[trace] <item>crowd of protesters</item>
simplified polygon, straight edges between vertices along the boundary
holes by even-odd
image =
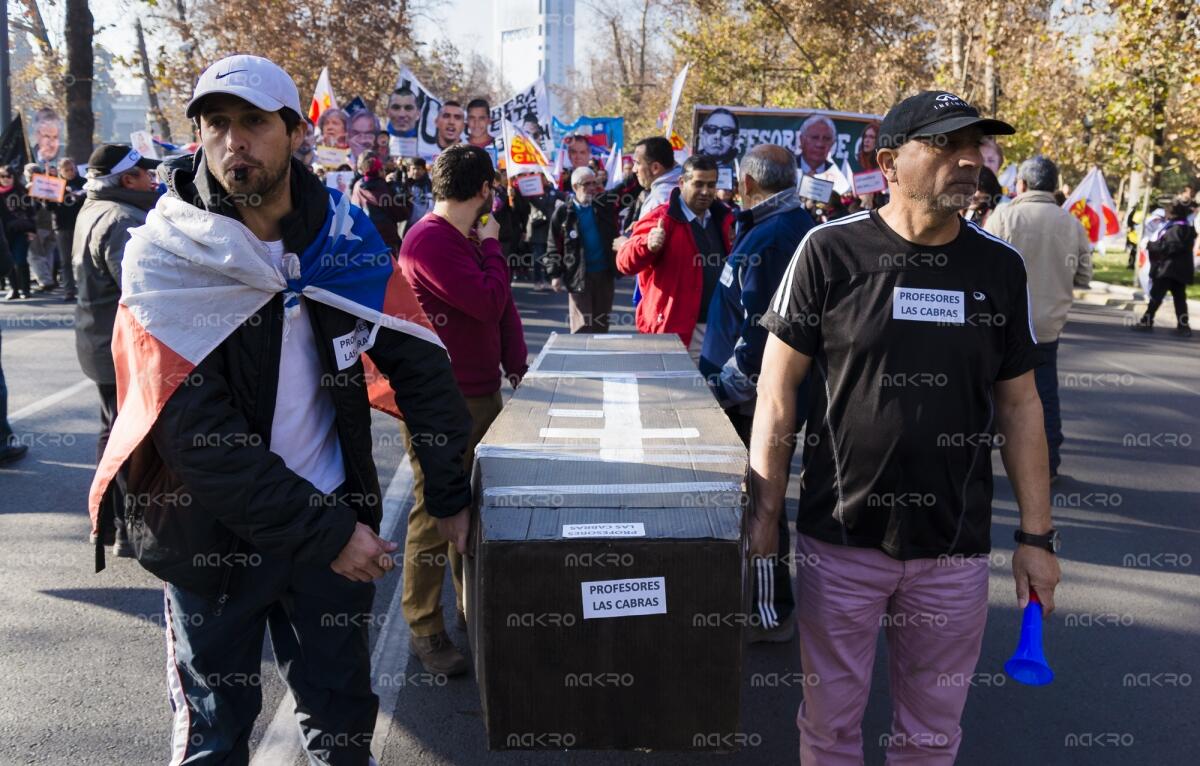
[[[169,397],[132,461],[114,468],[93,528],[92,544],[137,559],[168,582],[170,670],[187,681],[172,685],[177,756],[243,757],[258,707],[220,694],[204,680],[212,673],[257,672],[265,623],[304,718],[306,740],[373,729],[367,626],[352,619],[333,632],[280,604],[307,597],[350,615],[371,611],[373,580],[391,569],[393,544],[379,538],[378,484],[370,447],[367,386],[360,375],[332,388],[317,382],[342,369],[315,349],[360,333],[405,415],[402,429],[416,496],[408,521],[401,602],[413,653],[431,674],[465,674],[470,664],[448,634],[440,597],[448,567],[463,625],[462,559],[471,523],[468,478],[473,450],[527,370],[527,346],[511,283],[524,278],[537,290],[565,292],[570,332],[607,333],[620,279],[633,286],[637,331],[678,335],[750,452],[758,507],[749,529],[753,573],[751,641],[788,641],[799,627],[804,666],[824,681],[806,692],[799,719],[804,760],[861,760],[861,725],[880,620],[886,611],[950,614],[955,629],[889,633],[897,730],[939,734],[939,739],[898,738],[888,757],[953,761],[967,688],[935,688],[938,674],[971,674],[979,655],[987,597],[987,566],[934,564],[940,554],[983,555],[989,546],[991,462],[963,459],[924,484],[913,479],[930,452],[913,441],[919,391],[882,391],[873,371],[945,371],[960,389],[921,430],[989,430],[995,414],[1022,514],[1013,567],[1021,600],[1035,589],[1049,611],[1059,575],[1048,493],[1062,460],[1056,357],[1073,290],[1090,280],[1092,247],[1078,221],[1060,207],[1058,168],[1044,156],[1021,162],[1011,200],[996,178],[1004,156],[993,136],[1015,132],[950,94],[926,92],[903,101],[868,131],[860,164],[883,172],[889,191],[812,200],[797,195],[796,173],[820,172],[828,163],[836,129],[826,117],[805,122],[800,148],[758,144],[739,161],[733,188],[717,189],[727,145],[679,161],[669,140],[657,135],[640,140],[615,180],[582,140],[567,139],[568,168],[534,194],[497,168],[485,132],[487,102],[446,103],[445,142],[434,162],[388,156],[388,131],[367,130],[334,109],[308,124],[291,77],[266,59],[241,55],[205,70],[188,105],[202,149],[160,165],[119,144],[98,147],[82,180],[68,159],[53,167],[0,168],[0,211],[6,232],[0,262],[13,301],[58,289],[75,305],[79,363],[98,388],[101,407],[99,462],[118,412],[113,350],[119,300],[139,298],[168,325],[174,315],[154,302],[155,280],[176,279],[181,290],[208,284],[199,272],[165,276],[148,256],[204,248],[209,230],[173,237],[155,233],[172,218],[208,221],[213,232],[240,219],[250,259],[258,252],[272,275],[287,273],[292,255],[378,237],[389,257],[379,285],[397,268],[423,314],[437,319],[429,333],[371,326],[309,293],[264,296],[251,321],[221,337],[196,366],[203,381]],[[1186,329],[1184,286],[1192,281],[1193,202],[1180,198],[1149,251],[1156,268],[1145,328],[1168,292]],[[322,239],[326,210],[337,206],[312,166],[314,130],[356,149],[348,237]],[[188,509],[192,529],[127,530],[125,492],[144,497],[151,488],[159,498],[186,488],[202,507]],[[891,296],[949,291],[974,301],[958,332],[892,312]],[[188,559],[199,540],[265,556],[267,567],[213,579]],[[782,506],[796,439],[809,421],[823,438],[803,442],[807,475],[794,542]],[[873,492],[945,497],[936,515],[867,511]],[[237,425],[265,436],[263,445],[212,450],[188,448],[188,438]],[[30,175],[45,171],[68,179],[64,203],[31,202],[24,189]],[[795,546],[829,564],[793,588],[786,558]],[[351,737],[315,755],[341,758],[366,763],[367,745]],[[255,72],[256,89],[227,86],[215,73],[221,65]],[[22,457],[3,418],[4,382],[0,372],[0,417],[6,461]],[[949,256],[942,271],[918,265],[929,247]],[[388,106],[400,122],[411,95],[397,90]],[[899,248],[912,268],[880,263],[880,254]],[[269,290],[238,271],[236,289]],[[837,578],[862,584],[859,593],[836,587]],[[718,113],[712,140],[733,115]],[[314,672],[337,693],[311,687]],[[163,518],[179,508],[138,509]],[[251,490],[271,480],[271,497]]]

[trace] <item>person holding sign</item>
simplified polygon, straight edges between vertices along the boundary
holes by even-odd
[[[862,763],[862,728],[880,626],[886,625],[893,708],[888,763],[953,764],[963,735],[959,723],[970,685],[944,683],[946,677],[970,678],[978,662],[987,612],[992,491],[991,446],[998,444],[1019,505],[1018,547],[1012,561],[1018,607],[1024,609],[1034,589],[1049,614],[1059,578],[1058,537],[1052,526],[1046,436],[1033,371],[1038,363],[1024,264],[1016,249],[958,216],[976,189],[985,135],[1014,133],[1010,124],[981,117],[976,109],[951,93],[927,91],[903,100],[886,113],[876,157],[892,191],[888,205],[818,226],[806,234],[761,322],[768,331],[750,447],[754,508],[749,524],[751,559],[775,556],[794,440],[797,389],[812,371],[821,376],[812,405],[797,523],[799,557],[820,564],[799,568],[796,606],[803,668],[821,682],[806,686],[798,718],[801,763]]]
[[[618,251],[616,265],[621,274],[639,275],[642,295],[635,314],[637,330],[643,333],[677,333],[686,346],[694,339],[702,340],[709,306],[730,247],[733,218],[726,206],[716,200],[717,162],[711,157],[695,154],[683,164],[677,188],[671,192],[667,204],[658,206],[634,225],[631,235]]]
[[[555,291],[568,290],[568,316],[571,333],[607,333],[613,301],[616,267],[612,244],[616,236],[616,194],[605,192],[590,167],[576,167],[571,174],[571,198],[559,202],[550,218],[548,245],[544,260],[546,273]]]

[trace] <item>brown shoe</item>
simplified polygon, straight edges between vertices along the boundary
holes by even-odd
[[[433,635],[422,637],[412,636],[410,640],[410,653],[419,659],[427,672],[434,674],[443,674],[447,676],[454,676],[466,673],[469,668],[469,663],[450,640],[444,631]]]

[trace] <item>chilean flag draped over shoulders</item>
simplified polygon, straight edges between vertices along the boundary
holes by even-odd
[[[411,289],[368,216],[336,190],[328,189],[329,199],[322,231],[302,254],[285,253],[282,272],[271,264],[267,248],[242,222],[197,208],[173,196],[162,196],[142,227],[131,230],[122,265],[122,293],[115,322],[112,345],[117,380],[118,414],[90,489],[88,509],[97,532],[100,500],[120,467],[146,437],[166,402],[210,353],[277,294],[284,293],[284,333],[297,317],[300,296],[344,311],[360,319],[353,357],[339,362],[347,367],[362,358],[371,406],[400,417],[388,382],[368,357],[380,328],[404,332],[445,349]]]
[[[1095,245],[1102,237],[1116,235],[1121,228],[1117,217],[1115,204],[1099,167],[1093,167],[1087,174],[1064,203],[1063,207],[1078,218],[1085,229],[1091,242]]]

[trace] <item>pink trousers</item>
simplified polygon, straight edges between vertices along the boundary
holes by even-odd
[[[808,679],[797,719],[800,735],[800,762],[806,766],[837,766],[863,763],[862,719],[867,704],[879,629],[884,627],[888,646],[890,687],[893,706],[892,732],[880,738],[886,746],[888,764],[953,764],[961,739],[960,719],[980,651],[987,613],[988,557],[898,561],[877,550],[828,544],[802,534],[798,535],[797,612],[803,671]]]

